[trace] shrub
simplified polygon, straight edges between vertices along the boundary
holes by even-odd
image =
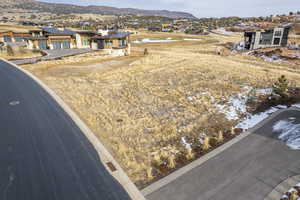
[[[273,94],[274,96],[278,96],[278,95],[283,98],[287,97],[288,95],[288,89],[289,83],[285,76],[283,74],[273,85]]]
[[[149,53],[147,48],[145,48],[144,50],[144,54],[146,57]]]
[[[15,54],[13,49],[9,44],[7,47],[7,55],[12,56],[16,55]]]

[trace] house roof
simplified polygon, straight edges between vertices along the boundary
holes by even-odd
[[[107,35],[101,36],[96,36],[92,38],[94,39],[113,39],[124,38],[130,35],[132,33],[126,32],[114,32],[116,33],[111,33]]]
[[[50,27],[44,27],[42,28],[45,33],[46,31],[46,34],[51,35],[74,35],[75,33],[75,32],[69,29],[62,29]]]

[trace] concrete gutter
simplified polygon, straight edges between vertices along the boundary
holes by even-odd
[[[236,137],[219,147],[207,154],[203,156],[189,164],[181,168],[167,176],[150,185],[142,190],[142,195],[146,196],[156,191],[175,180],[176,179],[193,169],[203,164],[207,161],[221,153],[246,137],[269,122],[275,117],[287,110],[295,110],[300,111],[300,109],[299,108],[291,107],[293,108],[279,110],[272,114],[267,118],[262,121],[252,128],[247,131]]]
[[[47,92],[48,92],[51,97],[54,98],[64,111],[69,114],[70,117],[81,130],[93,145],[97,151],[101,160],[106,168],[110,173],[124,188],[128,193],[130,197],[134,200],[145,200],[145,198],[134,184],[129,178],[118,163],[109,152],[95,135],[79,117],[75,113],[59,96],[39,79],[31,73],[19,67],[13,63],[1,58],[1,60],[10,64],[18,69],[27,75],[35,81]],[[112,163],[116,170],[112,171],[108,164],[108,163]]]
[[[300,183],[300,175],[296,176],[294,176],[287,179],[278,185],[264,200],[280,200],[286,192],[287,192],[293,187]]]

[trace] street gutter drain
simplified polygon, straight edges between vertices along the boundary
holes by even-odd
[[[106,163],[110,170],[113,172],[117,171],[116,167],[114,166],[112,162],[107,162],[109,163]]]

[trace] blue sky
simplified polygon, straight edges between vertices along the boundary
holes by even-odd
[[[250,16],[265,16],[273,14],[281,14],[288,13],[291,11],[296,12],[294,11],[300,10],[300,0],[39,0],[41,1],[54,3],[67,3],[81,5],[101,5],[118,7],[125,8],[157,9],[162,9],[178,11],[184,11],[189,12],[193,14],[197,17],[212,17],[235,16],[247,17]]]

